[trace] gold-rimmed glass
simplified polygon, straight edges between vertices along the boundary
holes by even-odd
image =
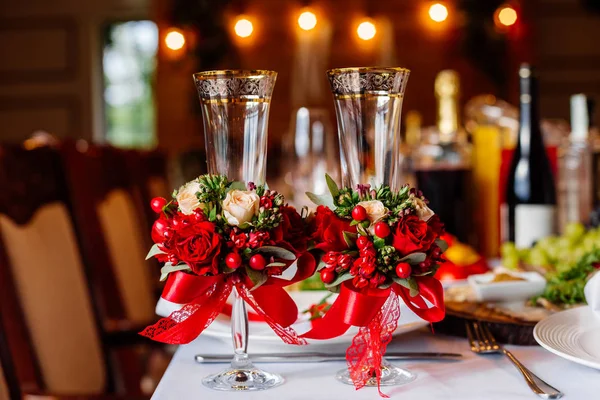
[[[326,71],[334,98],[338,127],[342,181],[345,186],[355,187],[359,184],[369,184],[373,187],[385,184],[396,190],[406,183],[406,179],[403,175],[400,128],[402,103],[410,71],[406,68],[367,67],[341,68]],[[383,359],[380,366],[380,386],[396,386],[410,383],[416,379],[416,374],[393,365]],[[336,373],[336,379],[350,385],[354,383],[347,368]],[[366,382],[367,386],[377,386],[377,381],[375,375]]]
[[[207,158],[208,173],[226,175],[230,180],[265,184],[266,172],[267,142],[267,128],[270,102],[277,75],[275,71],[257,70],[222,70],[197,73],[193,75],[202,108]],[[212,389],[226,391],[252,391],[268,389],[283,384],[283,378],[279,375],[256,368],[252,363],[247,353],[248,339],[248,318],[245,302],[234,288],[234,303],[232,307],[231,326],[234,354],[230,368],[203,379],[202,383]]]
[[[402,103],[410,71],[406,68],[386,67],[359,67],[355,68],[339,68],[326,71],[334,98],[340,143],[342,178],[344,186],[355,187],[358,183],[376,185],[387,184],[394,190],[399,188],[404,182],[402,165],[400,128]]]

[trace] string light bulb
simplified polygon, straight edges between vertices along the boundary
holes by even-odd
[[[166,47],[171,50],[176,51],[182,49],[184,46],[186,41],[185,37],[182,32],[174,28],[170,28],[164,39]]]
[[[245,17],[240,16],[237,20],[234,26],[234,30],[237,36],[241,37],[242,38],[246,38],[252,35],[253,31],[253,25],[251,21]]]
[[[309,31],[315,28],[317,24],[317,19],[316,15],[312,12],[308,10],[306,10],[299,15],[298,20],[298,24],[300,28],[306,31]]]
[[[430,19],[436,22],[440,23],[444,21],[448,18],[448,10],[446,6],[440,3],[433,3],[429,8],[428,12]]]
[[[510,5],[504,4],[497,9],[495,13],[495,20],[497,25],[500,25],[505,27],[509,27],[513,25],[517,22],[518,16],[517,11],[512,7]]]
[[[367,41],[372,39],[375,37],[377,30],[374,24],[374,23],[369,20],[365,20],[358,25],[357,30],[357,34],[360,39]]]

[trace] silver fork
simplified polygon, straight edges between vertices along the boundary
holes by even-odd
[[[479,354],[489,354],[494,353],[505,354],[509,359],[521,373],[532,391],[540,397],[546,399],[558,399],[562,397],[563,393],[548,384],[529,370],[511,353],[498,344],[486,325],[482,323],[473,321],[472,323],[466,322],[466,326],[467,334],[472,352]]]

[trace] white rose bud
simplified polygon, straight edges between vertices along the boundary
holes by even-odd
[[[239,226],[247,222],[251,221],[254,216],[258,214],[260,206],[260,197],[253,191],[230,190],[222,204],[225,218],[230,226]]]
[[[370,200],[368,201],[363,201],[356,204],[362,206],[366,210],[367,214],[367,218],[370,222],[369,233],[374,234],[374,224],[384,218],[388,211],[381,201],[377,200]]]
[[[189,182],[185,184],[179,189],[177,193],[176,198],[180,211],[184,214],[188,215],[192,214],[195,210],[199,208],[203,208],[203,204],[199,201],[196,195],[200,189],[200,185],[198,181],[194,180]]]
[[[415,207],[416,214],[419,218],[420,220],[427,221],[435,214],[427,205],[422,199],[414,197],[413,203]]]

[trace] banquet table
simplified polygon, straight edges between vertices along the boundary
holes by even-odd
[[[395,387],[382,387],[382,391],[392,398],[428,400],[438,399],[451,400],[481,400],[536,399],[521,375],[504,355],[478,355],[471,353],[466,339],[442,335],[423,329],[395,337],[387,350],[403,351],[458,352],[464,356],[462,361],[424,361],[420,360],[396,361],[395,364],[410,370],[418,375],[415,381],[405,386]],[[230,354],[232,350],[231,343],[210,337],[201,336],[193,342],[179,347],[152,397],[153,400],[242,399],[312,400],[353,399],[378,399],[377,388],[367,387],[357,391],[351,386],[337,382],[334,377],[336,371],[346,366],[343,362],[259,364],[263,369],[281,374],[285,379],[284,385],[265,391],[251,392],[219,392],[203,387],[201,381],[203,377],[226,368],[227,364],[199,364],[194,361],[195,354]],[[567,400],[585,400],[600,399],[600,371],[565,360],[537,346],[507,346],[519,360],[533,372],[564,393]],[[298,351],[303,349],[294,346],[254,343],[251,338],[249,342],[249,353],[272,353]],[[346,345],[320,345],[316,347],[310,345],[306,348],[316,351],[345,351]]]

